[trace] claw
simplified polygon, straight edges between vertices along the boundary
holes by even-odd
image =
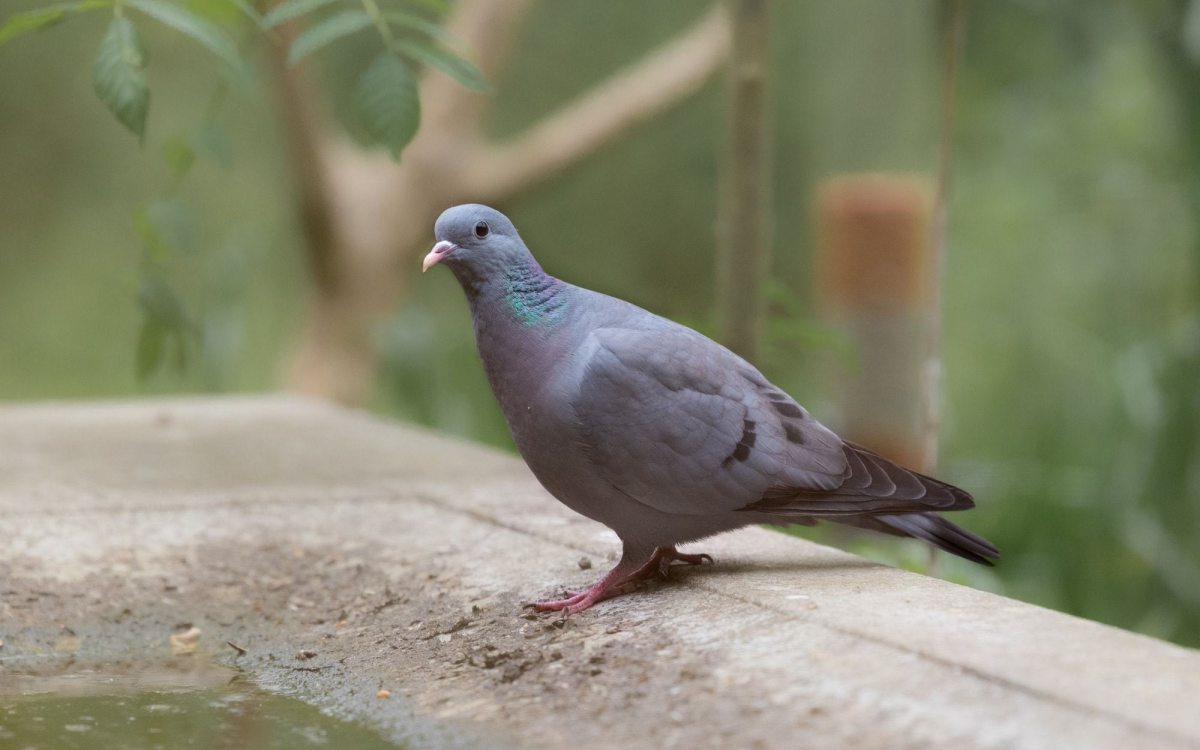
[[[564,610],[569,610],[570,607],[579,603],[587,599],[592,592],[590,589],[589,591],[577,593],[558,600],[544,600],[538,601],[526,606],[530,606],[536,611],[540,612]]]
[[[663,579],[668,578],[670,564],[677,562],[689,565],[698,565],[706,562],[713,564],[712,555],[681,553],[672,546],[657,548],[649,560],[629,573],[634,566],[624,559],[602,579],[590,588],[583,591],[564,591],[564,598],[538,601],[524,604],[522,608],[529,608],[538,612],[561,611],[564,617],[581,612],[597,602],[624,593],[629,585],[656,575]]]
[[[688,565],[699,565],[705,563],[713,564],[714,560],[711,555],[704,553],[694,554],[676,553],[675,555],[664,557],[672,563],[677,562]]]

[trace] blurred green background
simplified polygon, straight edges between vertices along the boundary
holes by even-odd
[[[1005,557],[992,572],[941,559],[939,573],[1029,601],[1195,646],[1200,644],[1200,86],[1198,14],[1182,1],[997,0],[971,3],[959,81],[944,301],[945,410],[940,475],[973,491],[980,508],[957,519],[997,543]],[[91,92],[91,64],[105,19],[86,17],[0,46],[0,398],[15,400],[273,389],[304,317],[310,285],[272,98],[261,88],[231,95],[219,120],[232,136],[233,164],[227,169],[203,161],[177,187],[160,153],[165,142],[200,118],[220,74],[203,51],[170,32],[146,26],[153,105],[144,147],[118,125]],[[865,170],[933,174],[935,161],[945,6],[935,1],[854,0],[840,3],[779,3],[776,21],[775,236],[766,373],[822,418],[829,401],[826,364],[840,346],[816,315],[811,278],[813,188],[826,176]],[[549,271],[710,331],[713,317],[714,223],[722,126],[722,87],[714,80],[700,94],[568,172],[503,206]],[[499,137],[519,130],[681,29],[707,7],[701,2],[542,0],[524,25],[508,75],[498,82],[491,127]],[[467,311],[449,273],[414,279],[396,314],[375,333],[384,364],[371,408],[498,445],[511,445],[475,357]],[[203,328],[204,352],[142,383],[135,374],[140,246],[132,217],[140,205],[170,195],[187,207],[190,241],[174,275]],[[335,102],[342,102],[359,59],[352,47],[322,56],[324,80]],[[917,547],[854,538],[855,551],[918,568],[924,555]],[[5,11],[37,5],[8,0]]]

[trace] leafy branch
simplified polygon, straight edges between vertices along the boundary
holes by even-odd
[[[41,31],[92,10],[109,9],[113,16],[101,41],[93,67],[94,92],[121,124],[130,130],[143,144],[151,97],[145,73],[149,58],[136,25],[125,12],[127,8],[185,35],[205,48],[221,61],[225,74],[232,80],[244,83],[246,71],[233,38],[221,25],[186,7],[161,0],[82,0],[78,2],[51,5],[10,15],[0,27],[0,44],[30,32]],[[215,16],[228,7],[255,20],[258,14],[243,0],[209,0],[203,7]]]
[[[723,66],[729,47],[725,2],[716,2],[689,27],[517,134],[499,142],[488,139],[484,122],[491,98],[476,94],[501,75],[533,0],[456,0],[452,10],[441,0],[282,0],[261,15],[245,0],[127,0],[134,24],[142,15],[191,35],[241,24],[256,39],[268,39],[276,54],[265,56],[281,114],[280,140],[294,170],[295,202],[315,287],[309,316],[289,369],[288,384],[293,390],[349,402],[361,402],[370,387],[377,356],[370,331],[402,294],[411,256],[424,244],[429,223],[446,204],[466,200],[498,201],[542,183],[694,94]],[[364,153],[328,131],[320,100],[302,61],[335,45],[359,44],[372,27],[376,55],[359,73],[350,98],[363,142],[385,147],[389,155]],[[166,268],[156,257],[182,264],[188,253],[171,247],[177,213],[153,202],[143,209],[144,268],[155,273]],[[95,9],[113,8],[118,0],[79,0],[10,16],[0,28],[0,43]],[[211,135],[220,129],[206,126],[191,136],[170,138],[162,151],[177,181],[205,151],[230,156],[227,140]],[[193,16],[202,10],[201,24],[171,24],[180,16],[141,10],[146,3],[172,6],[185,1]],[[136,83],[148,60],[141,47],[127,41],[121,48],[142,49],[143,55],[123,55],[120,73]],[[152,288],[144,294],[143,309],[171,320],[174,310]],[[126,93],[113,101],[133,100],[125,119],[139,124],[139,141],[146,130],[145,112],[137,97]],[[204,47],[221,59],[226,73],[239,70],[225,59],[228,46],[206,33]],[[432,68],[434,73],[415,81],[417,68]],[[455,50],[470,49],[478,68]],[[235,90],[240,82],[227,75],[224,82]],[[410,156],[400,163],[396,157],[403,148]],[[119,89],[138,94],[137,83]],[[151,339],[144,348],[152,353],[158,344]]]
[[[438,44],[453,41],[433,20],[417,14],[382,9],[376,0],[357,0],[358,7],[348,7],[340,0],[286,0],[273,8],[264,19],[268,29],[303,19],[307,22],[305,30],[296,36],[289,46],[287,62],[292,65],[340,40],[372,27],[377,31],[382,48],[373,61],[362,70],[354,86],[352,99],[355,115],[366,137],[366,146],[385,146],[395,160],[415,135],[420,121],[420,105],[414,66],[427,66],[448,75],[466,88],[482,91],[491,90],[483,76],[473,64]],[[440,3],[433,3],[434,10],[440,10]]]
[[[192,0],[186,6],[165,0],[78,0],[11,14],[0,27],[0,44],[31,32],[44,30],[91,11],[108,10],[111,15],[92,67],[94,94],[144,146],[151,99],[146,71],[150,58],[137,25],[147,18],[191,39],[217,58],[222,76],[199,124],[190,134],[169,136],[162,145],[162,155],[171,176],[164,194],[136,207],[132,225],[143,246],[137,300],[143,315],[135,360],[139,380],[153,376],[173,349],[178,369],[184,370],[190,350],[205,345],[201,317],[190,312],[172,280],[195,256],[199,223],[192,208],[177,196],[184,179],[199,156],[227,169],[232,166],[232,143],[216,121],[230,87],[246,91],[251,78],[243,60],[248,47],[263,37],[277,45],[290,35],[280,35],[275,29],[284,24],[303,26],[287,47],[290,66],[373,25],[383,45],[378,57],[363,70],[355,86],[353,100],[368,145],[384,145],[395,160],[418,130],[420,111],[414,67],[424,65],[441,71],[474,90],[488,89],[481,73],[470,63],[438,45],[453,41],[441,28],[435,16],[447,10],[438,0],[411,0],[403,10],[381,8],[377,0],[324,0],[285,0],[263,15],[247,0]]]
[[[374,26],[382,43],[382,51],[361,73],[356,84],[353,100],[369,146],[385,146],[395,159],[416,133],[420,117],[415,68],[425,66],[440,71],[472,90],[490,90],[480,71],[470,62],[441,45],[452,41],[430,13],[442,13],[446,6],[435,0],[411,0],[402,11],[383,7],[375,0],[333,0],[284,0],[262,16],[248,0],[202,0],[187,6],[164,0],[78,0],[11,14],[0,27],[0,44],[28,33],[43,30],[90,11],[108,9],[113,16],[101,41],[93,68],[94,89],[98,97],[124,127],[144,143],[151,98],[145,71],[150,59],[136,23],[125,10],[131,10],[190,38],[216,57],[226,78],[240,88],[248,87],[248,71],[228,26],[230,17],[248,20],[256,30],[276,40],[274,29],[283,23],[303,24],[305,28],[289,43],[288,62],[293,65],[311,55]]]

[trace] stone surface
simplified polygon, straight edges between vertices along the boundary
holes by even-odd
[[[20,684],[23,675],[73,663],[210,658],[242,669],[259,682],[369,723],[414,747],[644,748],[929,748],[1200,747],[1200,652],[867,561],[767,530],[747,529],[696,546],[716,556],[717,565],[672,572],[672,578],[569,619],[526,613],[520,603],[593,581],[618,549],[610,532],[567,511],[541,490],[518,459],[422,430],[284,396],[23,406],[0,408],[0,677],[0,691]],[[194,654],[171,656],[171,634],[200,631]]]

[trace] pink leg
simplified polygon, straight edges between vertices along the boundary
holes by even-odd
[[[593,604],[609,596],[621,585],[628,576],[630,565],[623,559],[599,581],[587,590],[575,593],[568,592],[569,596],[563,599],[555,600],[544,600],[526,605],[539,612],[563,610],[568,614],[575,614],[588,608]]]
[[[567,592],[567,597],[559,600],[545,600],[527,605],[539,612],[565,610],[568,615],[581,612],[597,602],[620,594],[622,587],[628,584],[655,576],[665,578],[670,565],[676,561],[695,566],[704,562],[713,562],[712,556],[705,554],[682,554],[672,547],[658,547],[647,561],[630,572],[633,566],[624,558],[607,574],[589,589],[579,592]]]

